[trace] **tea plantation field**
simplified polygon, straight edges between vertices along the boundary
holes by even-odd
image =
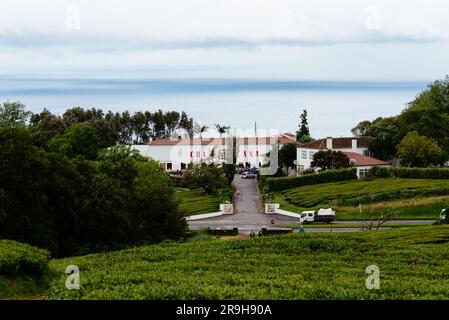
[[[48,269],[48,263],[50,259],[50,255],[48,251],[35,248],[31,246],[13,241],[4,240],[0,240],[0,298],[9,297],[9,298],[20,297],[20,298],[34,296],[36,295],[41,296],[44,292],[49,270]]]
[[[200,188],[192,190],[187,188],[175,188],[175,198],[179,203],[179,207],[185,216],[195,215],[198,214],[215,212],[219,211],[219,196],[207,194],[203,188]]]
[[[115,252],[56,260],[51,261],[50,266],[58,275],[47,292],[46,298],[51,299],[449,299],[449,226],[426,226],[371,232],[316,234],[309,233],[235,240],[207,240],[183,243],[167,243]],[[73,264],[80,266],[81,290],[67,290],[64,285],[66,277],[64,273],[66,266]],[[365,288],[366,268],[371,265],[377,265],[380,270],[380,290],[369,290]]]
[[[449,206],[449,180],[417,179],[404,179],[396,178],[380,179],[370,180],[355,180],[306,186],[290,189],[273,194],[273,201],[281,203],[281,208],[295,212],[332,206],[337,209],[337,220],[364,220],[370,209],[374,217],[378,217],[381,213],[394,212],[400,214],[400,219],[437,219],[442,208]],[[359,204],[362,204],[362,215],[359,210]]]

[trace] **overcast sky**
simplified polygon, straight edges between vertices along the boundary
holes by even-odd
[[[286,0],[87,0],[20,0],[4,1],[0,5],[0,73],[11,75],[115,77],[135,76],[181,78],[188,77],[235,78],[262,78],[330,80],[430,80],[443,77],[449,69],[449,3],[444,0],[407,1],[389,0],[292,1]]]

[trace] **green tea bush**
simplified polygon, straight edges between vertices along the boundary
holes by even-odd
[[[210,299],[290,299],[449,299],[449,283],[447,279],[449,225],[397,228],[383,231],[318,233],[310,232],[248,239],[200,241],[181,243],[166,243],[110,253],[56,260],[51,264],[58,274],[47,293],[47,299],[185,299],[189,300]],[[69,263],[79,266],[82,273],[80,290],[66,290],[65,285],[65,268]],[[365,286],[367,276],[365,269],[372,263],[381,269],[381,290],[367,290]]]
[[[9,276],[13,275],[24,274],[34,276],[39,276],[47,269],[50,258],[50,254],[49,251],[36,248],[29,245],[9,240],[0,240],[0,274]]]
[[[392,178],[399,178],[422,179],[449,179],[449,168],[405,168],[387,167],[389,168],[381,167],[375,167],[370,169],[366,177]]]
[[[279,191],[287,189],[309,185],[350,180],[357,179],[356,168],[349,168],[351,169],[332,170],[320,172],[320,173],[304,175],[295,177],[269,178],[267,178],[266,183],[270,190],[271,191]]]

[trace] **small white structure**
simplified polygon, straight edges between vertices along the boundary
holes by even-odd
[[[233,207],[233,205],[231,204],[220,204],[220,211],[221,211],[226,215],[230,215],[234,214]]]
[[[265,213],[268,214],[273,214],[277,213],[280,207],[280,205],[278,204],[266,203],[265,206]]]

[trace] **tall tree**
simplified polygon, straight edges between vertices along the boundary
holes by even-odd
[[[19,126],[24,127],[32,113],[25,110],[25,105],[19,102],[8,102],[10,101],[3,103],[3,105],[0,104],[0,127],[8,127],[10,128]]]
[[[357,126],[351,129],[352,134],[356,136],[367,136],[372,123],[368,120],[365,120],[358,123]]]
[[[198,132],[200,136],[200,140],[202,140],[202,134],[206,132],[208,132],[206,131],[210,128],[208,126],[204,125],[202,126],[200,126]]]
[[[301,141],[303,137],[308,136],[310,136],[310,133],[308,125],[307,114],[307,110],[304,109],[300,117],[300,123],[298,129],[298,130],[296,133],[296,139],[299,143]]]
[[[288,168],[294,167],[294,162],[297,158],[297,149],[296,144],[291,143],[287,143],[289,144],[286,144],[280,149],[278,153],[279,165],[284,166]]]
[[[148,142],[149,138],[148,131],[149,133],[149,127],[147,118],[145,114],[141,112],[136,112],[133,116],[132,120],[133,122],[133,129],[135,138],[134,141],[135,144],[142,144]]]
[[[444,154],[442,150],[435,141],[424,136],[420,136],[417,132],[409,132],[404,138],[397,146],[397,151],[403,165],[410,167],[423,167],[431,165],[436,165],[440,164],[445,161]]]
[[[217,131],[220,135],[220,139],[222,136],[222,135],[226,133],[230,128],[230,126],[223,126],[219,124],[216,124],[214,125]]]
[[[166,129],[165,136],[167,137],[171,137],[172,135],[179,126],[180,116],[181,115],[177,112],[175,111],[165,112],[165,123]]]
[[[179,124],[179,128],[184,129],[190,139],[193,139],[194,135],[194,123],[193,118],[188,118],[187,114],[183,111],[181,114],[181,118]]]

